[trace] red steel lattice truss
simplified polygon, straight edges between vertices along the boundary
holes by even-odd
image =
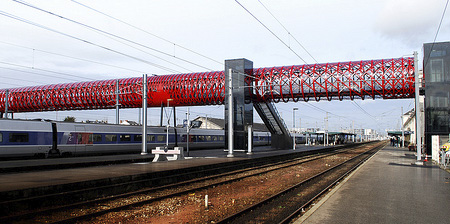
[[[414,98],[414,58],[398,58],[396,59],[360,61],[356,62],[316,64],[253,69],[254,81],[253,95],[254,100],[279,102],[319,100],[332,100],[376,98],[388,99],[407,98]],[[52,111],[57,110],[81,110],[114,108],[116,101],[116,80],[95,81],[15,88],[9,89],[8,102],[8,111],[17,112]],[[148,77],[148,107],[157,107],[171,99],[170,106],[194,106],[223,104],[225,93],[225,79],[223,71],[218,72],[211,72],[155,76]],[[142,106],[142,78],[119,79],[120,101],[121,108],[136,108]],[[2,89],[0,93],[0,113],[5,111],[6,89]]]

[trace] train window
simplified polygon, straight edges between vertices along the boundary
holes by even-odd
[[[93,142],[101,142],[102,140],[102,135],[100,134],[93,134]]]
[[[3,135],[4,134],[0,133],[0,143],[3,142]]]
[[[138,135],[134,135],[134,141],[138,141],[138,142],[142,141],[142,134]]]
[[[198,136],[198,142],[204,142],[205,140],[205,136]]]
[[[10,133],[9,136],[9,142],[28,142],[29,140],[29,134],[27,133]]]
[[[190,142],[196,142],[196,136],[191,135],[189,136],[190,138]]]
[[[93,142],[93,134],[91,133],[78,133],[77,136],[78,142],[76,143],[81,144],[92,144]]]
[[[147,135],[147,142],[155,142],[155,136],[153,135]]]
[[[224,136],[219,136],[219,140],[222,141],[224,141]]]
[[[166,136],[164,135],[158,135],[157,138],[157,142],[164,142],[166,140]]]
[[[131,141],[131,135],[125,134],[127,135],[120,135],[120,140],[121,142],[126,141],[128,142]]]
[[[212,141],[217,141],[218,137],[216,136],[212,136]]]
[[[211,136],[206,136],[206,141],[211,141]]]
[[[116,135],[109,134],[105,135],[106,142],[116,142],[117,140],[117,135]]]

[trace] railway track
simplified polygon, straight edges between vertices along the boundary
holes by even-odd
[[[252,165],[247,164],[247,167],[242,167],[243,164],[226,167],[212,168],[205,172],[210,174],[207,176],[159,186],[130,191],[126,193],[118,193],[103,197],[85,200],[87,194],[97,194],[103,190],[118,187],[117,185],[111,186],[104,186],[104,188],[83,189],[72,192],[66,192],[58,194],[41,196],[33,198],[32,201],[39,200],[49,201],[62,198],[74,197],[76,194],[79,200],[72,202],[67,202],[62,205],[59,201],[54,205],[31,211],[19,213],[13,213],[0,217],[0,223],[7,223],[22,222],[33,223],[71,223],[83,220],[88,220],[109,213],[125,210],[170,198],[215,187],[232,183],[237,181],[275,171],[285,169],[335,155],[361,146],[354,146],[349,149],[338,151],[330,152],[320,155],[310,155],[306,157],[298,158],[291,158],[289,161],[283,160],[268,164],[261,161],[262,164]],[[152,180],[141,180],[122,184],[121,188],[126,188],[126,186],[137,185],[143,186],[151,184]],[[213,175],[210,173],[218,173],[220,168],[221,173]],[[3,208],[8,202],[2,202]],[[20,199],[13,202],[20,203]],[[224,173],[223,170],[232,170]],[[31,199],[22,199],[24,202]],[[145,185],[141,182],[147,182]]]
[[[303,213],[316,200],[329,191],[333,187],[343,179],[351,172],[358,167],[375,153],[385,145],[378,145],[370,150],[362,153],[348,160],[338,164],[311,177],[291,187],[268,198],[231,215],[217,222],[222,224],[227,223],[289,223]]]

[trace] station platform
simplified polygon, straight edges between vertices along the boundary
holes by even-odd
[[[186,159],[166,162],[152,162],[154,155],[150,154],[144,155],[136,154],[84,157],[59,158],[13,161],[4,161],[0,162],[0,179],[0,195],[8,192],[39,188],[44,188],[49,186],[64,185],[68,186],[79,183],[108,179],[127,177],[133,177],[150,173],[154,173],[168,171],[174,171],[182,169],[188,169],[196,167],[212,165],[240,160],[278,155],[336,147],[334,146],[309,146],[299,145],[294,152],[292,149],[286,150],[274,150],[269,147],[254,147],[251,155],[244,151],[235,151],[233,159],[227,157],[228,152],[223,149],[199,150],[190,151],[189,156],[185,155]],[[47,166],[48,170],[42,170],[40,169]]]
[[[299,219],[295,223],[313,224],[318,223],[381,223],[450,223],[450,173],[429,162],[416,164],[416,158],[414,153],[404,149],[386,146],[352,174]]]
[[[14,160],[8,160],[0,161],[0,176],[2,173],[23,172],[38,170],[62,169],[94,166],[109,165],[113,165],[129,163],[134,163],[151,162],[154,157],[150,148],[147,155],[141,155],[140,153],[130,154],[106,155],[76,157],[58,158],[36,159]],[[246,151],[235,151],[233,156],[244,158],[250,158],[273,154],[288,153],[291,151],[287,150],[277,150],[273,149],[269,146],[262,146],[252,148],[252,155],[247,154]],[[212,158],[216,157],[218,158],[227,157],[228,152],[223,149],[206,149],[202,150],[191,150],[188,155],[185,149],[185,157],[190,158]],[[301,145],[297,145],[296,150],[299,151],[305,151],[325,148],[323,145],[309,146]]]

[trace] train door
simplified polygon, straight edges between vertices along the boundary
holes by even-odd
[[[55,151],[57,150],[57,141],[58,136],[56,123],[52,123],[52,150]]]
[[[84,141],[86,153],[92,153],[93,149],[94,149],[93,146],[93,133],[84,133],[83,138],[84,138],[83,142]]]
[[[78,154],[82,154],[86,153],[86,145],[83,141],[83,134],[85,134],[85,126],[77,125],[76,124],[75,129],[76,133],[77,141],[75,148],[75,153]]]
[[[56,123],[51,123],[52,129],[52,146],[48,153],[49,153],[49,156],[59,156],[60,154],[60,153],[57,147],[58,137],[57,128]]]

